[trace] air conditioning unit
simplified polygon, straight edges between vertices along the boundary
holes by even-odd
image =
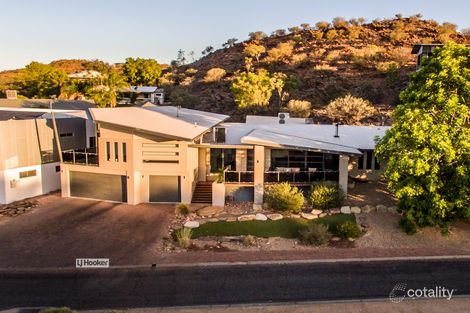
[[[314,123],[313,118],[306,118],[305,120],[305,124],[313,124]]]
[[[280,124],[284,124],[286,123],[286,119],[290,118],[290,117],[289,113],[278,113],[279,123]]]

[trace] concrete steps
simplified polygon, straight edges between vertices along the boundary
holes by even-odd
[[[212,202],[212,182],[198,182],[194,191],[191,203],[198,203],[211,204]]]

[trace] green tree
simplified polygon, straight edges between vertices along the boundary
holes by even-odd
[[[101,77],[91,81],[90,85],[86,88],[85,92],[87,96],[92,98],[99,107],[115,107],[117,103],[118,96],[121,88],[128,86],[123,76],[112,66],[108,65],[102,68]]]
[[[278,103],[280,108],[282,106],[282,102],[286,97],[284,90],[286,79],[287,81],[287,75],[281,72],[277,72],[272,75],[272,83],[277,93],[278,97]]]
[[[266,52],[266,48],[262,45],[259,45],[255,43],[249,43],[245,46],[244,51],[244,53],[251,57],[254,57],[258,63],[261,55],[262,54]]]
[[[268,105],[274,88],[271,76],[267,70],[263,69],[260,69],[255,72],[244,72],[237,74],[232,83],[231,90],[236,104],[241,108],[253,106],[264,106]]]
[[[156,80],[160,77],[162,72],[161,68],[159,64],[156,60],[152,59],[135,58],[127,58],[122,68],[124,77],[125,77],[126,81],[132,85],[156,85]]]
[[[444,233],[451,222],[457,218],[470,219],[470,54],[469,48],[451,43],[434,51],[431,57],[425,59],[421,68],[411,78],[411,82],[407,89],[400,94],[401,104],[395,109],[393,126],[379,142],[375,152],[381,159],[387,161],[386,176],[389,180],[389,187],[399,201],[399,208],[405,213],[401,225],[416,226],[420,227],[438,225]]]
[[[65,72],[50,65],[37,62],[30,62],[21,72],[15,84],[20,91],[21,94],[29,98],[47,98],[54,95],[59,96],[61,90],[65,85],[68,80],[68,77]]]

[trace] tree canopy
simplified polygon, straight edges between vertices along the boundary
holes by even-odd
[[[403,225],[408,225],[408,230],[413,231],[416,227],[439,225],[445,233],[450,223],[457,218],[470,219],[470,48],[450,43],[434,51],[431,57],[425,59],[420,70],[413,74],[408,88],[400,94],[401,103],[394,112],[394,124],[378,144],[376,152],[380,158],[387,161],[386,175],[391,190],[399,200],[399,207],[404,213]]]
[[[259,69],[255,72],[251,71],[239,73],[233,80],[231,89],[236,104],[241,108],[253,106],[253,105],[264,106],[268,105],[274,89],[273,81],[269,72],[264,69]]]
[[[61,89],[69,78],[65,72],[50,65],[37,62],[31,62],[21,71],[16,83],[16,84],[22,95],[31,98],[47,98],[53,96],[59,96]]]
[[[127,58],[122,68],[126,81],[130,84],[135,85],[143,85],[152,86],[156,85],[156,80],[160,77],[162,72],[161,68],[159,64],[156,60],[152,59],[136,58]]]

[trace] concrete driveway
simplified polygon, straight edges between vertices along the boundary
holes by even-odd
[[[110,265],[149,265],[154,262],[158,255],[157,246],[162,237],[166,236],[169,222],[174,212],[174,205],[152,204],[144,204],[133,206],[122,204],[80,199],[61,198],[59,194],[54,194],[38,197],[39,206],[29,212],[13,218],[0,218],[0,267],[64,267],[75,266],[75,258],[110,258]]]

